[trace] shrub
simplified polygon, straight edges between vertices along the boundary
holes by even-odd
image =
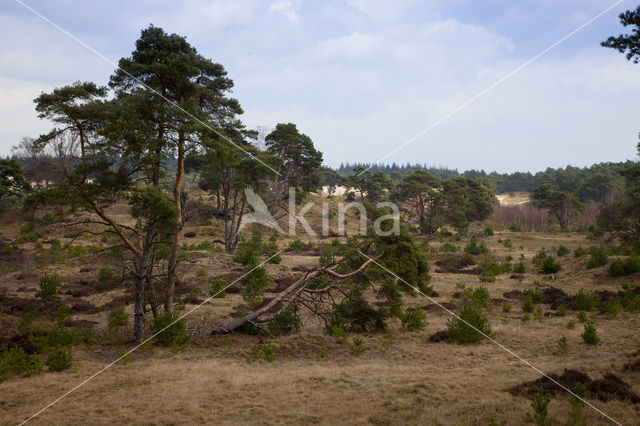
[[[482,230],[483,235],[488,236],[493,236],[494,234],[494,232],[492,228],[488,226],[486,227],[485,227],[483,231]]]
[[[611,319],[616,317],[619,311],[623,309],[622,305],[614,296],[610,296],[606,302],[604,303],[602,307],[606,314],[607,318]]]
[[[289,243],[289,249],[294,252],[300,252],[304,250],[305,249],[305,245],[301,240],[297,239]]]
[[[459,247],[455,245],[448,242],[440,246],[439,251],[440,252],[455,252],[459,251]]]
[[[70,318],[71,317],[70,313],[70,309],[65,305],[61,305],[57,310],[54,317],[55,324],[59,326],[63,327]]]
[[[351,355],[358,355],[364,353],[367,349],[363,344],[362,340],[359,336],[355,336],[352,341],[353,341],[353,343],[349,345],[349,348]]]
[[[535,303],[529,294],[524,299],[522,303],[522,308],[523,312],[528,313],[534,312],[533,311],[535,307]]]
[[[565,306],[562,305],[557,308],[555,315],[559,317],[562,317],[566,316],[566,310]]]
[[[320,256],[319,263],[322,265],[328,265],[334,262],[334,255],[335,249],[331,246],[326,244],[322,244],[320,247]]]
[[[568,344],[568,340],[565,335],[561,335],[563,336],[558,340],[558,347],[561,353],[565,354],[568,350],[569,346]]]
[[[640,312],[640,294],[635,287],[633,288],[628,284],[624,283],[626,284],[622,284],[622,290],[618,290],[618,298],[623,307],[625,311],[632,312]]]
[[[556,250],[556,254],[559,258],[560,257],[567,255],[569,253],[569,249],[565,246],[561,244]]]
[[[409,331],[415,331],[424,329],[425,325],[425,320],[426,316],[420,307],[413,309],[407,309],[401,319],[403,326]]]
[[[593,309],[597,309],[600,304],[600,297],[595,293],[585,293],[581,288],[578,293],[573,297],[571,305],[573,309],[578,310],[589,311]]]
[[[577,319],[582,323],[588,322],[587,321],[587,316],[585,311],[580,311],[577,315]]]
[[[449,320],[447,325],[448,331],[447,336],[448,340],[460,343],[474,343],[479,341],[487,336],[492,337],[493,333],[489,324],[487,318],[482,309],[472,304],[463,304],[460,309],[458,316]]]
[[[476,306],[481,309],[488,310],[492,310],[492,305],[489,290],[484,286],[480,286],[476,287],[471,287],[466,289],[462,292],[461,299],[463,304],[471,304]]]
[[[528,297],[530,297],[534,303],[538,304],[543,302],[544,298],[542,292],[539,287],[538,288],[537,285],[534,288],[530,289],[527,293]]]
[[[108,321],[108,329],[113,332],[118,330],[119,328],[127,325],[128,321],[128,316],[125,311],[125,306],[117,306],[112,309],[109,314]]]
[[[267,284],[266,272],[263,267],[258,267],[254,264],[249,264],[245,266],[245,271],[247,274],[244,279],[245,288],[243,289],[242,294],[243,299],[251,305],[256,305],[262,299],[263,291]]]
[[[98,280],[101,282],[106,282],[111,280],[115,277],[113,272],[110,268],[106,267],[102,267],[99,272],[98,276]]]
[[[273,235],[269,238],[269,242],[266,248],[268,260],[268,263],[273,264],[280,264],[282,257],[280,253],[279,254],[280,249],[277,243],[276,237],[277,236]]]
[[[577,383],[575,386],[573,391],[575,395],[569,395],[570,408],[568,412],[568,416],[570,420],[566,424],[577,425],[586,425],[587,423],[585,417],[584,419],[583,410],[584,404],[583,400],[589,396],[588,392],[584,386],[580,383]]]
[[[275,336],[280,336],[289,334],[294,331],[297,332],[300,330],[301,322],[300,317],[290,308],[288,308],[279,312],[272,317],[268,323],[268,331]]]
[[[543,394],[540,389],[532,398],[531,406],[533,409],[533,414],[527,412],[527,422],[533,423],[541,426],[545,426],[553,424],[553,419],[548,416],[548,406],[550,401],[550,397]]]
[[[553,256],[548,256],[541,262],[540,266],[541,272],[545,273],[546,274],[553,274],[558,272],[561,268],[561,266],[559,262],[557,262]]]
[[[205,277],[207,274],[207,272],[205,268],[204,267],[200,267],[196,272],[196,275],[199,277]]]
[[[5,245],[0,251],[3,254],[11,255],[14,251],[13,247],[8,245]]]
[[[584,332],[580,335],[587,344],[597,344],[600,340],[600,339],[595,328],[592,324],[588,323],[584,325]]]
[[[49,371],[57,372],[62,371],[71,367],[72,365],[72,356],[71,352],[67,350],[62,347],[58,347],[49,353],[47,360],[45,361],[45,365],[49,366]]]
[[[176,320],[171,312],[167,312],[156,317],[155,316],[151,331],[154,336],[157,333],[156,341],[161,344],[173,346],[182,346],[187,344],[189,340],[189,337],[186,333],[185,325],[183,320]]]
[[[512,270],[515,273],[520,274],[524,274],[526,271],[525,266],[523,261],[518,261],[513,265]]]
[[[9,378],[11,375],[16,374],[27,376],[40,373],[42,369],[42,364],[40,358],[37,354],[29,355],[24,352],[23,348],[17,347],[9,349],[4,345],[0,350],[0,380]]]
[[[509,313],[511,310],[511,304],[508,302],[504,302],[502,305],[502,309],[503,313]]]
[[[587,268],[590,269],[606,265],[608,261],[608,257],[605,248],[594,246],[589,248],[589,253],[591,256],[587,263]]]
[[[640,258],[634,256],[630,256],[624,260],[618,259],[613,260],[609,266],[608,271],[609,275],[614,276],[619,276],[628,275],[633,273],[640,272]]]
[[[574,250],[574,257],[577,258],[581,257],[586,256],[588,252],[584,247],[580,246]]]
[[[526,322],[530,321],[531,317],[530,317],[529,313],[524,313],[521,319],[522,322]]]
[[[40,290],[35,293],[35,297],[42,298],[54,298],[57,294],[57,289],[61,281],[57,274],[51,274],[53,275],[46,274],[39,279],[39,284]]]
[[[467,253],[473,255],[477,255],[485,253],[487,253],[489,250],[483,242],[478,243],[478,239],[476,237],[472,237],[471,241],[467,245],[464,250]]]
[[[217,279],[212,281],[210,286],[209,293],[210,296],[216,298],[226,298],[226,292],[224,289],[224,285],[222,281],[223,280]]]
[[[268,343],[260,346],[256,345],[252,350],[252,357],[255,359],[263,359],[268,362],[272,362],[276,359],[277,349],[276,345],[272,343]]]
[[[534,318],[539,321],[543,320],[544,316],[544,314],[541,306],[538,305],[535,310],[534,313]]]
[[[568,330],[569,329],[574,329],[575,327],[575,321],[573,320],[569,320],[571,321],[568,321],[566,326]]]
[[[537,252],[533,257],[532,259],[532,263],[537,266],[540,266],[545,259],[547,258],[547,254],[544,248],[543,248]]]

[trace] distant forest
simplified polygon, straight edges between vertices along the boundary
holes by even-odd
[[[348,176],[353,174],[353,169],[359,166],[368,167],[371,173],[381,172],[391,176],[395,174],[405,175],[417,170],[423,170],[441,179],[459,176],[482,180],[498,193],[521,192],[532,192],[539,186],[546,183],[550,184],[556,191],[566,191],[575,195],[583,202],[594,202],[611,201],[614,195],[631,186],[631,182],[619,173],[624,170],[638,163],[631,161],[612,163],[613,162],[600,163],[584,168],[568,166],[564,168],[550,168],[533,174],[529,172],[500,173],[494,172],[487,173],[483,170],[469,170],[461,173],[456,169],[451,169],[440,166],[436,167],[423,164],[408,164],[374,165],[363,163],[343,163],[335,170],[341,176]]]

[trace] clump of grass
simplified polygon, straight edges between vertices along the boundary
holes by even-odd
[[[269,362],[273,362],[276,358],[277,352],[277,348],[275,344],[271,343],[260,345],[256,345],[252,350],[251,355],[254,360],[259,359],[263,359]]]

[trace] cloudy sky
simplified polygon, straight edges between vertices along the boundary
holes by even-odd
[[[324,153],[326,165],[336,166],[343,162],[376,162],[604,10],[615,0],[305,0],[108,0],[21,0],[114,62],[130,54],[141,30],[151,24],[184,36],[202,54],[224,65],[235,84],[234,95],[242,104],[246,126],[273,128],[277,122],[294,122]],[[640,66],[628,62],[622,54],[600,47],[599,42],[624,30],[616,16],[623,11],[637,7],[637,1],[624,1],[603,16],[386,159],[385,163],[417,162],[465,170],[471,168],[502,171],[535,170],[568,165],[585,166],[596,162],[635,159],[640,126]],[[0,7],[0,153],[5,156],[22,136],[35,136],[46,131],[51,125],[38,119],[32,101],[41,92],[80,80],[106,84],[114,67],[13,0],[4,0]]]

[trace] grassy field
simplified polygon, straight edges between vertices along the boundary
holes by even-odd
[[[421,308],[426,314],[426,328],[412,332],[405,330],[398,319],[390,321],[388,333],[350,334],[344,343],[324,333],[321,321],[305,313],[300,333],[278,338],[237,333],[193,338],[187,347],[178,350],[149,343],[95,377],[32,420],[36,424],[174,424],[197,423],[302,424],[490,424],[522,424],[531,410],[530,394],[509,389],[541,377],[520,360],[486,339],[477,344],[461,345],[437,338],[452,317],[426,297],[405,297],[405,304]],[[586,344],[581,337],[584,327],[578,310],[571,309],[571,298],[581,290],[600,293],[603,298],[620,290],[622,282],[638,283],[639,274],[614,278],[607,275],[607,265],[587,270],[588,257],[573,257],[574,249],[599,244],[581,233],[553,232],[547,233],[513,232],[495,227],[495,235],[482,238],[490,253],[472,256],[473,264],[458,268],[457,264],[469,239],[432,239],[424,254],[429,260],[435,301],[456,312],[463,288],[486,285],[494,308],[487,314],[497,341],[546,373],[562,375],[566,368],[587,374],[594,383],[589,402],[623,424],[640,424],[640,405],[633,401],[640,392],[640,318],[638,313],[597,309],[585,314],[595,326],[601,339],[597,345]],[[70,308],[72,326],[90,326],[99,337],[107,332],[107,317],[114,307],[131,301],[128,293],[119,282],[118,258],[99,237],[70,239],[72,224],[63,222],[39,226],[36,231],[20,230],[26,222],[10,210],[0,218],[2,245],[18,247],[14,252],[0,254],[1,341],[8,345],[29,345],[20,322],[28,305],[39,322],[50,323],[62,303]],[[135,345],[130,340],[132,305],[128,303],[129,324],[121,331],[123,341],[109,342],[99,338],[92,344],[73,345],[73,366],[68,370],[23,377],[16,375],[0,382],[0,424],[15,424],[26,419],[110,363]],[[206,300],[212,279],[240,277],[244,269],[218,249],[194,249],[189,251],[189,262],[183,265],[178,290],[187,310]],[[231,288],[224,299],[212,299],[184,319],[188,329],[217,324],[248,308],[238,291]],[[312,247],[299,253],[285,252],[281,264],[266,266],[272,284],[264,296],[273,298],[274,288],[299,276],[318,262],[318,250]],[[500,273],[493,282],[480,282],[477,265],[491,255],[500,261],[511,255],[514,262],[524,258],[525,273]],[[557,257],[563,268],[554,275],[542,274],[530,260],[544,247],[549,253],[561,246],[568,248],[568,254]],[[193,247],[213,239],[220,230],[219,222],[189,222],[183,232],[194,232],[196,237],[183,239]],[[553,387],[548,413],[561,424],[569,420],[569,394]],[[49,301],[34,298],[40,276],[56,273],[62,279],[57,298]],[[523,322],[522,301],[527,291],[536,287],[545,295],[538,314]],[[605,417],[588,407],[583,408],[586,424],[610,424]],[[41,258],[52,251],[55,239],[62,242],[58,261],[44,264]],[[350,348],[354,337],[360,337],[366,350],[357,354]],[[98,279],[102,267],[110,267],[116,275],[108,279]],[[259,357],[265,347],[275,348],[273,361]],[[454,253],[438,251],[445,242],[461,249]],[[354,233],[358,220],[352,216],[348,229]],[[602,379],[613,373],[623,384]],[[557,306],[566,306],[566,316],[558,316]],[[64,249],[66,242],[85,249]],[[564,334],[567,345],[561,348],[558,342]],[[290,238],[277,241],[285,248]]]

